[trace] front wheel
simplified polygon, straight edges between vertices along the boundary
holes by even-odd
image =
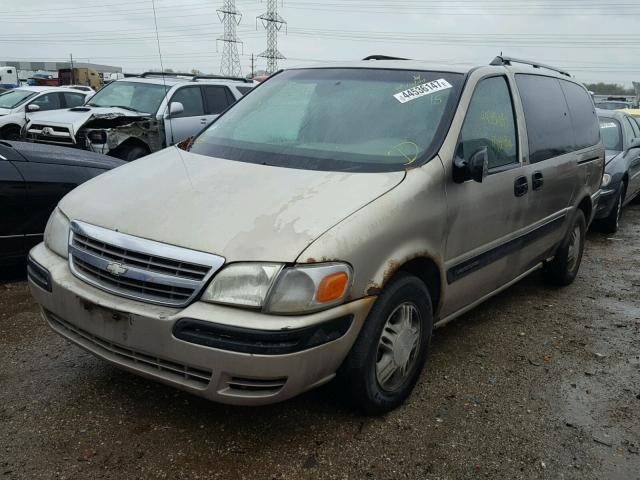
[[[0,130],[0,139],[14,141],[20,140],[20,127],[13,125],[9,125],[11,126],[7,126]]]
[[[585,241],[586,223],[584,214],[581,210],[577,210],[574,217],[573,222],[566,236],[552,260],[545,264],[544,272],[544,276],[547,282],[553,285],[560,286],[565,286],[572,283],[577,275],[583,254]]]
[[[119,149],[112,155],[120,159],[130,162],[137,159],[142,157],[148,155],[149,153],[144,147],[135,145],[137,146],[122,147],[124,148]]]
[[[339,374],[355,406],[364,413],[373,415],[385,413],[401,405],[414,388],[426,360],[432,331],[433,313],[430,295],[423,282],[415,276],[401,272],[387,285],[373,307],[356,342],[340,370]]]

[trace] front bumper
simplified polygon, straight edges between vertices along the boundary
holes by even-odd
[[[367,297],[325,311],[302,316],[273,316],[251,311],[200,302],[196,302],[183,309],[158,306],[118,297],[95,288],[79,280],[70,272],[67,261],[40,244],[30,252],[31,261],[45,271],[29,280],[31,292],[42,308],[43,316],[54,331],[93,354],[121,368],[221,403],[248,405],[268,404],[284,400],[330,380],[348,353],[356,339],[375,298]],[[289,339],[297,332],[302,332],[301,341],[307,341],[313,329],[326,333],[328,326],[342,319],[344,328],[339,337],[328,335],[325,343],[301,350],[297,348],[264,350],[259,354],[246,352],[254,338],[264,348],[264,338]],[[245,351],[223,335],[225,342],[213,343],[180,340],[174,335],[176,325],[185,321],[250,334],[242,337]],[[47,277],[48,283],[43,284],[42,275]]]
[[[595,219],[600,219],[608,217],[611,213],[615,205],[616,199],[617,201],[620,186],[616,185],[601,189],[601,194],[598,200],[595,215]]]

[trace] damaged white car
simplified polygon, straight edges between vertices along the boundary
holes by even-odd
[[[182,141],[194,135],[208,125],[224,110],[253,88],[253,81],[241,78],[232,78],[175,74],[163,74],[148,72],[140,76],[116,81],[103,88],[84,105],[64,110],[34,115],[22,131],[22,136],[29,141],[75,147],[113,156],[128,161],[136,159]]]

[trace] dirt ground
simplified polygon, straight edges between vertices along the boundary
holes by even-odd
[[[621,232],[613,236],[590,232],[579,279],[570,287],[558,290],[547,288],[536,274],[435,333],[432,352],[417,388],[404,407],[381,418],[362,418],[343,405],[338,387],[332,384],[282,404],[256,408],[240,408],[214,404],[113,368],[53,334],[38,315],[21,272],[5,272],[0,280],[0,478],[13,479],[179,479],[230,478],[282,479],[286,478],[459,479],[463,478],[640,479],[640,205],[625,210]]]

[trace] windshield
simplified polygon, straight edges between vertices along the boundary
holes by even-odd
[[[12,109],[17,107],[28,99],[35,95],[38,92],[34,92],[26,90],[11,90],[0,95],[0,108]]]
[[[432,157],[445,135],[463,80],[463,75],[440,72],[370,69],[302,69],[286,71],[271,78],[237,103],[198,137],[191,148],[192,152],[228,159],[305,169],[365,171],[398,170]]]
[[[620,123],[616,119],[605,117],[600,117],[600,130],[603,143],[605,150],[622,151],[622,139]]]
[[[600,102],[595,104],[597,108],[608,110],[615,110],[629,108],[630,104],[623,102],[615,102],[610,101],[606,102]]]
[[[106,86],[93,96],[87,105],[99,107],[119,107],[140,112],[152,114],[156,113],[169,88],[163,85],[137,82],[123,82],[117,81]]]

